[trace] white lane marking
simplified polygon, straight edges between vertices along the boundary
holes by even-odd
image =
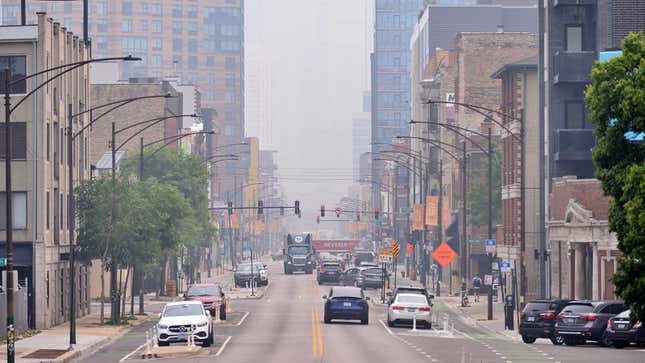
[[[379,321],[384,328],[391,336],[395,336],[391,329],[385,325],[385,324],[383,320],[379,320]]]
[[[222,353],[229,342],[231,340],[232,336],[228,336],[226,340],[225,340],[223,344],[220,348],[215,355],[216,356],[220,356],[221,352]]]
[[[138,351],[142,348],[146,346],[146,344],[144,343],[131,352],[129,353],[125,356],[119,360],[119,362],[123,362],[128,359]]]
[[[246,312],[241,319],[236,325],[238,326],[242,326],[241,325],[249,314],[250,314],[250,312]]]

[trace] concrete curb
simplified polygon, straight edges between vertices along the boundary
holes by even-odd
[[[447,301],[442,301],[442,303],[454,312],[458,314],[459,319],[465,323],[485,330],[489,332],[499,336],[503,338],[510,339],[516,341],[520,340],[519,335],[515,335],[518,333],[512,333],[506,330],[502,331],[492,328],[482,323],[478,320],[472,316],[468,316],[467,311],[459,305],[454,305]]]

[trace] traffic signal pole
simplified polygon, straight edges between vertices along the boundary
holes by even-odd
[[[438,210],[438,221],[437,242],[437,246],[441,245],[443,238],[443,161],[440,156],[439,165],[439,187]],[[442,275],[443,267],[440,265],[437,266],[438,272],[436,291],[436,296],[441,296],[440,288],[441,288]]]

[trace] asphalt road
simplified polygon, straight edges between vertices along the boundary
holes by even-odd
[[[322,319],[323,304],[322,295],[328,295],[330,286],[318,286],[311,275],[283,275],[279,264],[271,264],[271,284],[262,298],[257,300],[238,300],[233,302],[234,312],[226,323],[215,327],[215,344],[197,356],[167,359],[156,359],[157,362],[185,362],[195,363],[220,361],[230,363],[267,362],[356,362],[422,362],[489,363],[622,362],[645,363],[645,349],[629,348],[619,350],[592,345],[572,347],[554,346],[546,340],[529,345],[506,338],[461,321],[454,311],[439,302],[435,306],[435,311],[442,317],[447,313],[455,329],[455,334],[448,337],[440,336],[438,330],[411,332],[409,327],[387,328],[383,321],[386,308],[375,306],[371,308],[369,324],[349,323],[323,324]],[[94,363],[118,362],[143,343],[143,333],[147,326],[142,326],[117,340],[111,345],[81,361]],[[140,354],[132,354],[125,362],[139,361]]]

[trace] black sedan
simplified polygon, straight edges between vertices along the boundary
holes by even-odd
[[[369,318],[369,308],[368,303],[369,297],[364,296],[362,289],[354,287],[332,287],[328,296],[322,296],[325,300],[324,313],[324,323],[328,324],[335,320],[360,320],[361,324],[368,324]]]
[[[583,301],[574,301],[565,306],[562,311],[557,317],[555,328],[558,335],[562,336],[565,344],[572,346],[579,344],[583,344],[588,340],[599,342],[601,345],[606,346],[610,344],[604,333],[606,329],[609,319],[627,309],[621,301],[593,301],[585,300]]]
[[[620,349],[632,343],[641,344],[645,344],[645,328],[640,321],[636,321],[633,325],[630,320],[630,310],[626,310],[612,318],[608,322],[606,332],[606,338],[615,348]]]
[[[561,345],[564,341],[562,336],[555,334],[555,327],[556,317],[571,300],[533,300],[528,303],[522,311],[520,318],[519,331],[523,341],[528,344],[534,343],[537,338],[549,338],[554,345]]]

